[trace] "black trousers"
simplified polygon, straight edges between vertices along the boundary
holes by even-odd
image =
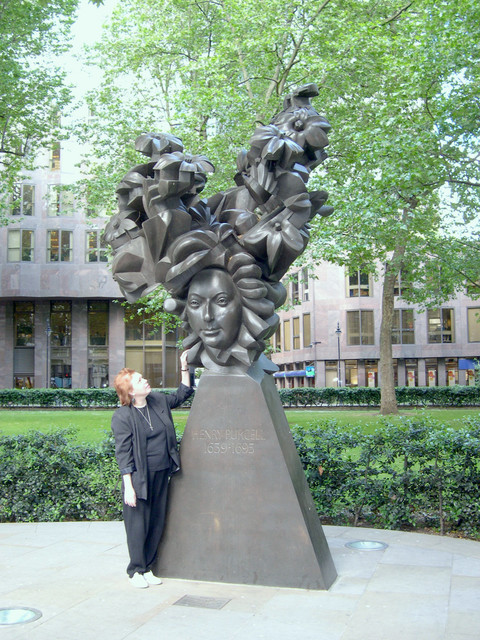
[[[137,499],[137,507],[131,507],[123,503],[123,515],[126,532],[130,562],[127,568],[127,572],[130,578],[137,572],[142,574],[151,570],[156,557],[160,540],[164,529],[167,501],[169,474],[169,469],[149,472],[147,500]]]

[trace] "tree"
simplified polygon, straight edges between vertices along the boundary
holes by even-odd
[[[116,184],[132,163],[133,139],[145,130],[168,130],[181,137],[186,147],[208,156],[218,168],[209,188],[214,192],[231,183],[235,155],[251,135],[257,122],[266,122],[279,108],[281,97],[294,86],[314,81],[319,84],[318,110],[326,114],[334,128],[330,136],[331,157],[311,180],[313,187],[329,189],[336,209],[335,216],[313,226],[310,256],[376,272],[383,286],[380,375],[382,390],[382,413],[395,412],[391,338],[394,306],[394,284],[401,272],[405,298],[413,302],[438,304],[464,284],[465,250],[478,236],[478,226],[465,238],[462,251],[455,225],[467,219],[474,225],[478,220],[479,153],[478,144],[478,70],[479,44],[473,26],[479,22],[479,10],[473,0],[411,0],[386,2],[335,0],[314,1],[274,0],[266,6],[252,0],[206,0],[193,3],[183,0],[168,0],[161,5],[150,0],[125,0],[115,13],[109,29],[93,54],[106,74],[103,88],[89,99],[98,116],[98,126],[89,133],[99,158],[90,163],[89,196],[92,202],[104,202],[106,187],[112,195]]]
[[[348,86],[344,86],[339,120],[342,124],[339,139],[332,140],[334,155],[328,167],[327,182],[339,205],[336,229],[325,227],[320,231],[317,251],[326,250],[334,260],[358,267],[368,267],[380,276],[383,287],[380,347],[380,373],[382,390],[381,413],[397,412],[394,388],[391,338],[393,324],[395,283],[401,276],[404,299],[425,305],[440,304],[465,286],[465,278],[473,279],[478,264],[471,241],[478,234],[479,162],[477,105],[474,91],[478,84],[478,42],[469,28],[469,19],[478,19],[478,9],[470,2],[457,3],[454,7],[447,3],[411,2],[385,20],[367,18],[365,24],[359,24],[349,50],[348,73],[339,74],[339,78],[357,77],[355,94]],[[461,243],[458,222],[475,221],[476,227],[469,241]],[[370,59],[379,69],[365,67]],[[331,253],[327,246],[333,239],[335,244]]]
[[[138,155],[132,155],[133,142],[138,135],[148,130],[172,132],[179,135],[187,149],[210,157],[217,169],[211,181],[210,192],[232,185],[232,176],[236,173],[235,160],[239,149],[246,145],[258,122],[268,122],[281,105],[284,94],[294,86],[319,77],[317,64],[310,72],[303,68],[290,77],[301,54],[307,52],[312,60],[316,58],[311,48],[313,27],[321,27],[320,17],[332,0],[321,3],[275,0],[265,9],[252,0],[190,2],[186,0],[167,0],[160,5],[152,0],[127,0],[119,5],[102,40],[91,52],[92,63],[99,64],[105,76],[101,90],[92,93],[88,101],[97,126],[85,128],[83,134],[96,150],[96,159],[86,159],[90,174],[86,187],[90,202],[102,205],[106,202],[106,186],[113,195],[115,186]],[[290,40],[293,32],[301,32],[300,41],[295,44]]]
[[[59,116],[70,100],[70,93],[64,82],[64,75],[52,61],[68,46],[69,31],[75,16],[78,0],[52,0],[37,2],[26,0],[3,0],[0,5],[0,191],[6,200],[13,191],[13,184],[20,179],[22,170],[34,168],[35,155],[39,148],[48,146],[59,140]],[[92,0],[96,5],[101,0]]]

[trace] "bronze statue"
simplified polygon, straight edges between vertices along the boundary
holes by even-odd
[[[185,154],[181,140],[170,134],[145,134],[136,139],[136,149],[148,157],[149,161],[130,170],[117,188],[119,211],[106,226],[105,238],[113,250],[113,274],[128,301],[134,301],[162,284],[171,296],[165,303],[165,310],[180,316],[188,334],[183,346],[189,349],[189,363],[215,371],[247,371],[257,360],[265,370],[273,370],[264,357],[259,361],[267,340],[275,331],[279,323],[275,311],[285,300],[286,292],[280,281],[294,261],[305,249],[309,238],[309,221],[316,215],[329,216],[334,210],[325,204],[328,194],[324,191],[309,192],[306,186],[311,170],[325,159],[330,125],[311,105],[311,98],[319,94],[316,85],[310,83],[287,96],[281,112],[274,117],[269,125],[258,127],[251,138],[249,151],[240,152],[237,159],[236,187],[206,199],[198,197],[214,167],[206,157]]]
[[[305,250],[309,237],[309,221],[316,215],[327,216],[333,213],[324,191],[309,192],[306,186],[311,170],[324,160],[329,123],[313,109],[309,99],[319,94],[316,85],[307,85],[286,97],[283,110],[268,125],[258,127],[250,140],[250,149],[237,155],[236,187],[203,200],[199,197],[214,166],[204,157],[185,154],[180,139],[168,134],[144,134],[137,139],[136,148],[150,159],[130,171],[118,186],[119,211],[109,222],[105,235],[113,250],[113,273],[128,301],[133,301],[162,284],[171,296],[164,303],[165,310],[179,316],[188,335],[184,341],[189,363],[207,368],[200,380],[181,443],[182,470],[172,478],[167,524],[157,557],[155,575],[186,579],[307,588],[329,589],[337,575],[272,376],[264,374],[277,369],[263,354],[266,339],[274,333],[279,321],[275,311],[287,297],[281,280],[294,260]]]

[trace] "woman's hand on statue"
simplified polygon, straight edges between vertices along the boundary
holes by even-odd
[[[188,364],[187,359],[189,350],[188,349],[184,351],[183,352],[180,357],[181,369],[186,369],[188,368]]]
[[[187,363],[188,350],[186,350],[180,355],[181,371],[181,381],[183,385],[190,387],[191,385],[190,372],[188,362]]]

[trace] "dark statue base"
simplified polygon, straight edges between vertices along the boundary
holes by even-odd
[[[247,375],[219,375],[204,372],[194,400],[181,445],[182,470],[172,478],[166,527],[160,547],[155,573],[165,577],[196,580],[313,589],[328,589],[336,578],[336,570],[323,532],[273,379],[269,374],[256,381]]]

